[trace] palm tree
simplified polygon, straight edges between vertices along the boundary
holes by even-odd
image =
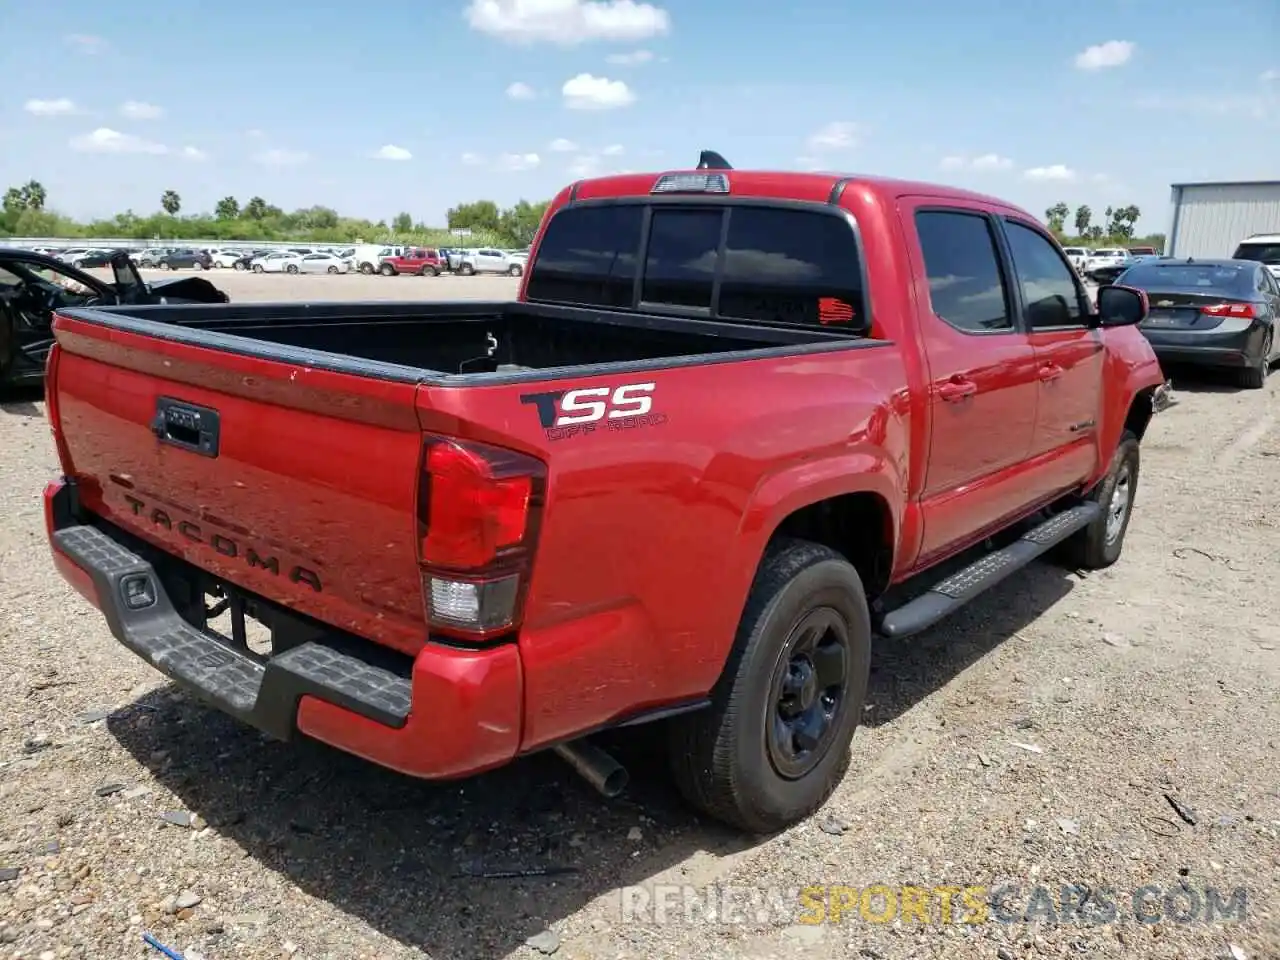
[[[43,210],[47,199],[47,193],[42,184],[34,180],[28,181],[21,190],[25,203],[26,208],[30,210]]]
[[[172,190],[167,190],[162,194],[161,201],[161,205],[165,212],[172,216],[179,212],[181,205],[181,199],[178,193]]]

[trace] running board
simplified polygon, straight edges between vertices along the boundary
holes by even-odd
[[[992,587],[1090,524],[1102,511],[1098,503],[1086,502],[1060,512],[1027,532],[1011,545],[987,554],[968,566],[943,580],[915,599],[885,614],[879,625],[879,633],[886,638],[898,639],[920,633],[968,603],[981,593]]]

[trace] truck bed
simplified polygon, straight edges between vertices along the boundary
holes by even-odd
[[[855,335],[850,332],[528,304],[516,302],[460,302],[424,303],[278,303],[146,306],[63,311],[70,317],[164,339],[319,368],[413,382],[466,380],[493,383],[537,379],[556,369],[614,364],[671,366],[758,356],[847,348]]]

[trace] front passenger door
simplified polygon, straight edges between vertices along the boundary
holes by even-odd
[[[1016,280],[1015,289],[1023,321],[1036,355],[1039,390],[1036,425],[1029,454],[1028,487],[1036,500],[1065,492],[1093,473],[1101,455],[1098,449],[1105,353],[1102,332],[1087,327],[1093,309],[1086,292],[1055,242],[1038,225],[1013,217],[1003,217],[1003,227]]]

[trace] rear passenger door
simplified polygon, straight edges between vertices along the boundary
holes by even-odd
[[[1010,283],[1000,253],[998,225],[987,211],[950,200],[945,206],[905,201],[900,213],[916,275],[927,282],[917,283],[917,310],[928,375],[930,435],[927,471],[922,496],[923,536],[920,557],[921,562],[965,545],[1029,503],[1018,479],[1034,434],[1038,393],[1034,351],[1018,320]]]
[[[1065,492],[1092,473],[1099,459],[1098,440],[1104,358],[1102,333],[1086,326],[1093,308],[1081,283],[1052,238],[1040,227],[1018,217],[1001,218],[1016,281],[1014,293],[1036,356],[1036,375],[1039,387],[1036,426],[1029,454],[1028,487],[1037,500]]]

